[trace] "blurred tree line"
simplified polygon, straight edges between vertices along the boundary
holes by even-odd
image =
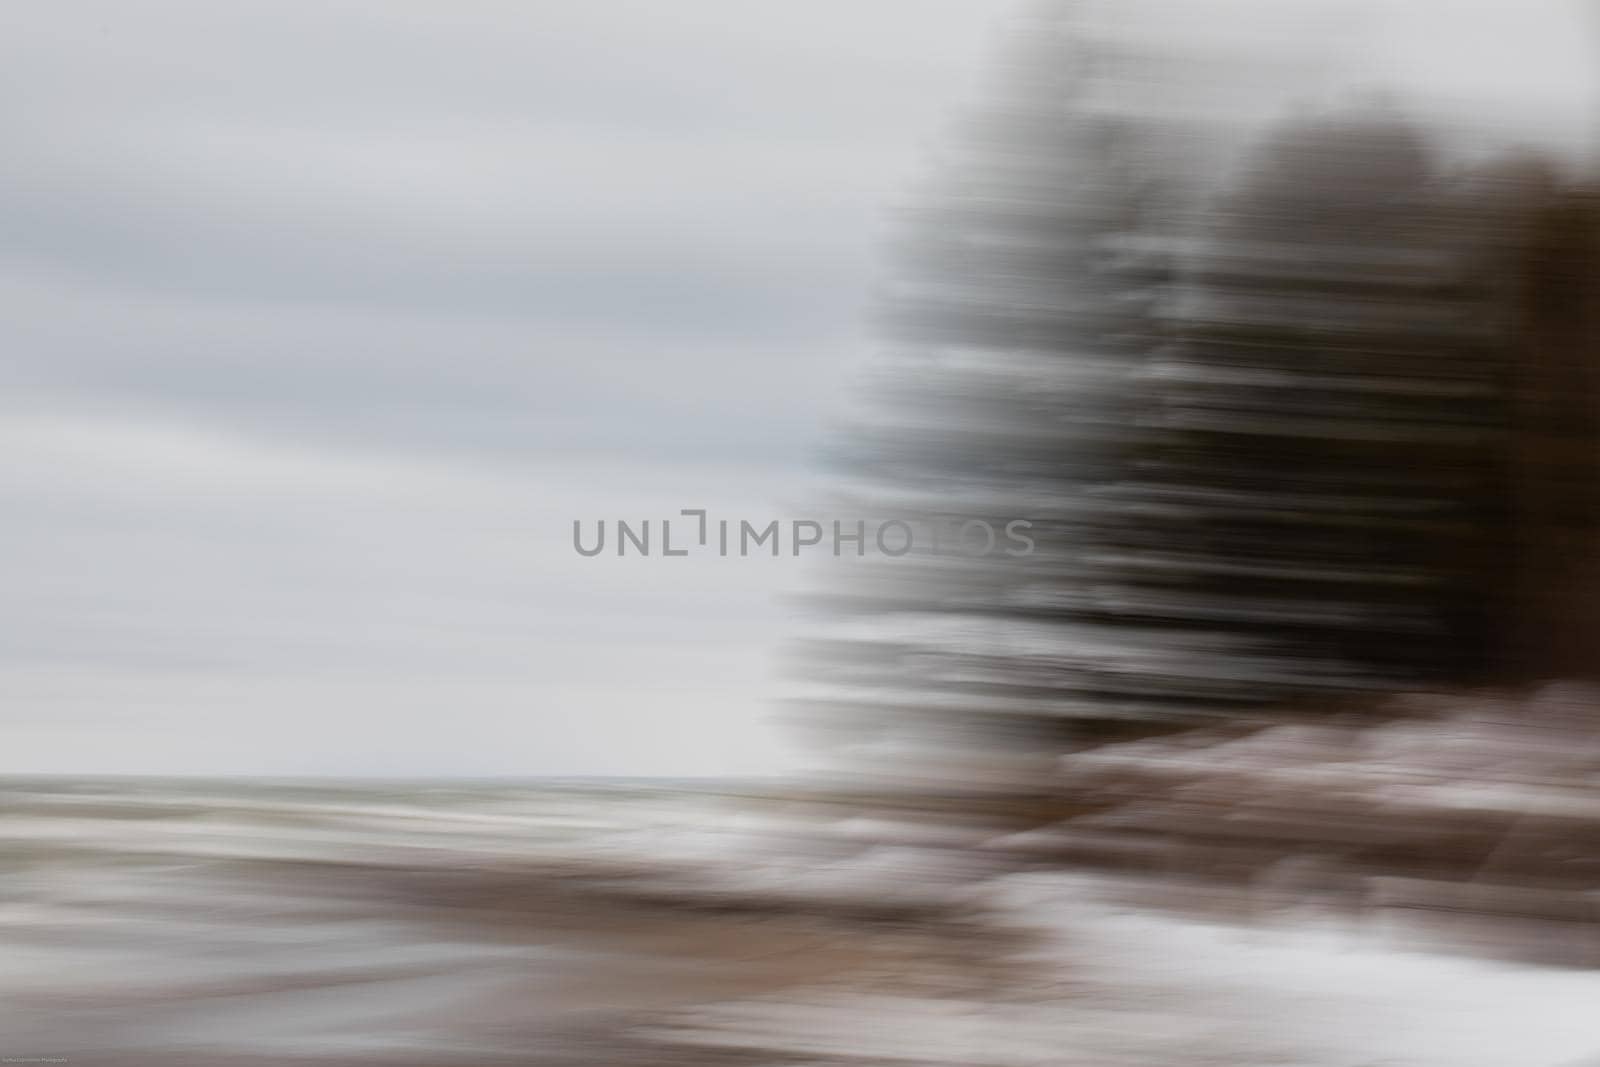
[[[885,305],[889,343],[871,402],[840,449],[840,506],[939,521],[1031,519],[1038,550],[1025,558],[919,553],[906,559],[854,561],[826,593],[824,623],[805,650],[810,712],[866,755],[936,753],[964,776],[978,760],[1009,778],[1025,763],[1095,739],[1290,705],[1329,709],[1404,688],[1590,675],[1599,631],[1595,252],[1600,223],[1593,192],[1532,152],[1448,164],[1430,129],[1390,103],[1368,102],[1256,124],[1233,121],[1227,73],[1074,23],[1069,12],[1036,17],[1013,59],[1007,92],[969,128],[922,198]]]

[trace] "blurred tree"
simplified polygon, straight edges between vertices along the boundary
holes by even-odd
[[[1600,269],[1600,204],[1590,190],[1561,189],[1548,181],[1536,196],[1524,182],[1511,203],[1512,232],[1518,237],[1506,275],[1515,291],[1514,348],[1508,378],[1514,432],[1509,453],[1512,523],[1507,566],[1514,584],[1502,638],[1510,675],[1521,680],[1600,677],[1600,366]]]
[[[846,443],[841,509],[938,521],[1031,519],[1038,549],[1025,558],[928,553],[858,564],[828,593],[826,629],[808,648],[809,707],[865,753],[966,782],[1047,773],[1056,753],[1109,736],[1419,685],[1586,672],[1599,631],[1596,486],[1594,208],[1530,158],[1444,171],[1421,127],[1378,105],[1283,121],[1240,152],[1241,127],[1186,98],[1209,84],[1205,68],[1074,22],[1069,14],[1037,19],[1008,94],[979,122],[929,195],[889,304],[894,350],[885,361],[879,394]]]
[[[1472,676],[1485,667],[1498,597],[1492,563],[1504,519],[1505,345],[1492,284],[1478,268],[1468,212],[1456,208],[1457,192],[1435,174],[1424,138],[1413,125],[1381,112],[1296,120],[1267,135],[1234,188],[1221,198],[1191,256],[1166,326],[1170,341],[1150,355],[1142,393],[1151,429],[1116,496],[1140,507],[1140,521],[1129,525],[1119,571],[1153,617],[1248,639],[1252,656],[1234,656],[1238,680],[1257,693],[1277,696]]]

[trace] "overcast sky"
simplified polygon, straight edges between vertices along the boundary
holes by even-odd
[[[829,414],[868,342],[861,327],[890,217],[993,47],[1001,0],[516,0],[512,2],[67,0],[13,7],[0,43],[0,234],[0,565],[6,573],[0,683],[0,771],[308,774],[744,773],[787,766],[783,743],[762,717],[770,654],[784,627],[772,594],[793,570],[761,561],[577,559],[569,544],[572,518],[651,518],[698,506],[758,519],[793,514]],[[1429,75],[1464,85],[1522,79],[1553,100],[1568,92],[1588,41],[1547,26],[1530,40],[1546,61],[1496,73],[1460,55]],[[1486,63],[1506,46],[1500,18],[1459,31]],[[1407,31],[1423,42],[1437,19]]]
[[[654,517],[695,505],[775,517],[790,505],[859,341],[886,214],[983,55],[999,4],[984,0],[581,2],[126,2],[28,4],[10,11],[0,45],[4,146],[0,159],[0,543],[6,606],[0,661],[0,771],[235,773],[719,773],[780,767],[781,747],[760,716],[769,652],[781,631],[774,565],[576,558],[569,545],[572,518]]]

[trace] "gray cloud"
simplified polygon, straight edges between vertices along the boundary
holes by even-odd
[[[0,770],[304,773],[723,771],[771,766],[780,751],[758,718],[767,649],[783,623],[770,595],[794,576],[778,566],[575,559],[566,540],[572,517],[651,517],[695,504],[763,517],[786,508],[851,359],[889,205],[967,79],[999,3],[590,3],[88,2],[15,12],[0,46],[0,234],[0,542],[10,611],[0,633]]]

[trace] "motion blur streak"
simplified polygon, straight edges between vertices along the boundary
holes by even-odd
[[[1577,11],[1472,3],[1062,0],[1016,17],[999,76],[956,132],[906,215],[878,317],[885,349],[832,448],[828,507],[856,522],[1030,523],[1031,553],[819,553],[792,662],[790,721],[814,744],[816,774],[758,781],[615,779],[336,781],[7,778],[0,793],[2,1055],[97,1065],[224,1067],[287,1064],[830,1067],[1250,1067],[1597,1067],[1600,1055],[1600,181],[1592,172],[1581,77],[1561,83],[1524,44],[1596,29]]]

